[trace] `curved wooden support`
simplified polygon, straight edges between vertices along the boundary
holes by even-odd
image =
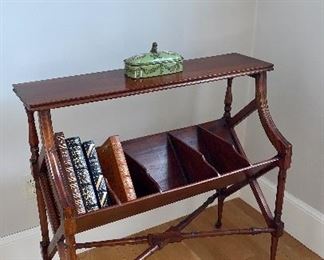
[[[270,259],[275,260],[278,244],[279,237],[283,234],[284,224],[281,220],[282,210],[284,199],[284,193],[286,178],[286,173],[288,168],[290,167],[292,154],[292,146],[283,136],[277,128],[271,117],[268,106],[267,102],[267,98],[266,71],[256,75],[256,98],[259,117],[263,127],[270,141],[277,151],[279,156],[280,156],[278,180],[276,198],[275,207],[274,218],[272,222],[272,227],[276,230],[272,233],[271,246],[271,250]]]
[[[270,114],[268,106],[267,97],[266,72],[262,72],[256,76],[256,99],[259,117],[263,127],[270,141],[277,151],[279,155],[282,159],[281,163],[280,168],[287,169],[290,167],[291,162],[292,150],[292,146],[285,138],[280,132],[277,128]]]

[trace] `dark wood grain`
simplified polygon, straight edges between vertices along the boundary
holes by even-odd
[[[164,89],[195,84],[212,80],[216,80],[243,75],[249,75],[264,71],[268,71],[273,69],[273,64],[245,56],[237,53],[209,57],[189,60],[184,60],[184,71],[180,73],[151,78],[135,80],[125,77],[123,69],[81,75],[26,83],[18,84],[14,84],[14,90],[26,107],[30,110],[50,109],[59,107],[79,104],[137,94]]]
[[[229,172],[237,169],[249,166],[249,162],[233,149],[234,141],[226,129],[225,119],[221,119],[214,121],[205,123],[201,125],[188,127],[154,135],[137,138],[123,142],[123,148],[125,153],[129,159],[132,177],[135,177],[139,181],[140,175],[147,175],[152,178],[161,191],[164,191],[179,187],[195,181],[217,176],[217,172],[211,173],[208,169],[215,171],[211,165],[215,166],[223,173]],[[192,168],[184,162],[198,163]],[[221,135],[217,137],[217,132]],[[202,170],[205,166],[206,171]]]
[[[158,183],[148,174],[146,168],[137,161],[132,158],[131,156],[126,153],[125,154],[127,164],[129,168],[137,197],[141,197],[156,193],[162,192],[162,190]]]
[[[155,181],[159,186],[161,191],[165,191],[174,188],[183,186],[187,184],[185,176],[180,166],[177,161],[176,155],[172,148],[168,143],[168,138],[167,133],[162,133],[154,135],[143,137],[136,139],[127,141],[122,143],[125,153],[127,154],[144,166],[148,175],[155,180]]]
[[[274,158],[257,164],[254,164],[246,168],[231,172],[221,177],[216,177],[208,179],[195,183],[186,185],[159,193],[149,195],[123,204],[119,206],[113,206],[109,208],[105,208],[92,212],[80,215],[76,217],[77,225],[77,233],[94,228],[94,227],[106,224],[130,216],[156,208],[193,196],[209,191],[229,186],[239,182],[243,178],[245,179],[242,184],[238,189],[233,188],[234,192],[248,184],[250,179],[253,178],[259,177],[265,173],[264,168],[267,172],[277,166],[278,158]],[[247,171],[251,171],[250,175],[245,174]],[[228,191],[227,196],[233,193],[229,192]]]
[[[169,137],[174,148],[176,152],[177,157],[181,163],[182,167],[184,170],[188,183],[193,183],[197,182],[218,176],[220,175],[213,166],[209,164],[204,155],[195,149],[194,149],[188,145],[180,139],[176,137],[169,133]]]
[[[204,152],[206,156],[210,162],[215,168],[218,171],[222,174],[239,169],[244,167],[248,167],[250,165],[246,158],[245,158],[237,152],[232,144],[228,142],[224,139],[222,137],[218,136],[207,130],[202,127],[198,127],[198,137],[204,148]]]

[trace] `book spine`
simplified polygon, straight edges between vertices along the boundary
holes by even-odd
[[[86,210],[82,199],[80,190],[70,157],[68,149],[63,132],[60,132],[55,134],[55,140],[58,152],[59,157],[62,163],[64,176],[64,180],[65,180],[70,190],[72,195],[72,199],[76,209],[77,213],[80,214],[86,213]]]
[[[84,153],[88,166],[90,173],[93,185],[95,189],[98,201],[100,205],[100,207],[105,207],[111,205],[111,202],[109,197],[105,179],[102,173],[102,169],[101,168],[96,150],[95,144],[94,142],[90,140],[82,143],[82,146]]]
[[[79,185],[80,190],[83,201],[87,212],[93,211],[99,209],[98,203],[94,189],[91,179],[90,174],[88,170],[86,160],[82,148],[81,141],[79,137],[74,137],[66,139],[67,145],[73,166]]]
[[[117,136],[112,136],[107,140],[109,140],[111,147],[113,156],[118,170],[117,170],[119,177],[121,180],[121,185],[123,188],[126,195],[126,201],[130,201],[136,199],[136,195],[132,180],[128,167],[126,160],[121,143],[120,144],[119,137]]]
[[[98,157],[99,157],[104,176],[105,176],[108,182],[108,188],[111,187],[111,188],[117,196],[120,202],[125,202],[133,200],[137,198],[136,194],[126,160],[121,143],[120,142],[118,136],[110,136],[104,143],[104,144],[97,148]]]

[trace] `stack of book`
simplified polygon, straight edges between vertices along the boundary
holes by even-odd
[[[103,173],[99,160],[95,144],[91,141],[81,142],[81,138],[77,137],[65,138],[64,134],[61,132],[55,134],[55,140],[59,157],[62,164],[63,179],[70,192],[71,198],[69,198],[74,204],[78,214],[94,211],[98,209],[112,205],[112,201],[110,197],[109,188],[108,190],[109,183]],[[113,137],[107,139],[107,143],[111,144],[104,147],[109,147],[107,155],[102,155],[104,160],[109,160],[108,165],[112,165],[115,170],[109,170],[107,173],[111,181],[113,186],[118,190],[123,189],[125,181],[128,184],[127,189],[132,191],[127,200],[136,199],[136,196],[132,182],[123,153],[120,153],[113,141],[119,140]],[[115,156],[120,156],[119,161],[124,162],[124,164],[119,169],[114,166],[116,163]],[[121,170],[124,174],[119,174]],[[119,179],[121,175],[123,178]],[[118,180],[116,181],[116,176]]]

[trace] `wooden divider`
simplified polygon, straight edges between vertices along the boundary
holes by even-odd
[[[122,203],[116,194],[110,186],[108,182],[107,183],[107,187],[108,193],[110,200],[111,204],[114,205],[121,205]]]
[[[185,186],[188,182],[179,162],[176,154],[169,142],[167,133],[157,134],[123,142],[122,144],[124,152],[127,156],[132,158],[137,164],[142,165],[145,170],[143,171],[153,179],[159,188],[159,191],[163,192],[169,190],[180,187]],[[132,177],[135,175],[131,172]]]
[[[126,152],[125,151],[125,155],[128,167],[131,174],[132,179],[137,197],[141,197],[156,193],[162,192],[161,188],[160,187],[156,181],[151,177],[144,166],[134,159]]]
[[[197,182],[221,176],[223,174],[250,166],[249,161],[236,151],[233,143],[214,133],[210,130],[210,126],[203,124],[204,125],[193,126],[167,132],[125,141],[122,144],[127,161],[137,194],[140,197],[181,187]]]
[[[221,137],[216,135],[210,131],[198,125],[197,130],[198,138],[199,142],[204,149],[205,155],[208,161],[222,174],[242,168],[247,167],[251,164],[240,154],[235,150],[234,146]]]
[[[169,133],[168,135],[169,139],[174,147],[175,152],[176,150],[177,157],[181,163],[188,181],[188,184],[197,182],[211,178],[219,176],[219,174],[212,165],[209,164],[202,153],[188,145],[180,139],[176,137]]]
[[[139,138],[122,142],[122,146],[133,183],[137,197],[139,198],[183,187],[187,185],[217,177],[222,178],[220,175],[233,171],[250,166],[249,161],[235,150],[234,144],[225,139],[211,130],[211,125],[206,124],[193,126],[167,132]],[[113,206],[123,205],[121,201],[108,183],[108,192]],[[99,163],[107,163],[107,161],[102,161]]]

